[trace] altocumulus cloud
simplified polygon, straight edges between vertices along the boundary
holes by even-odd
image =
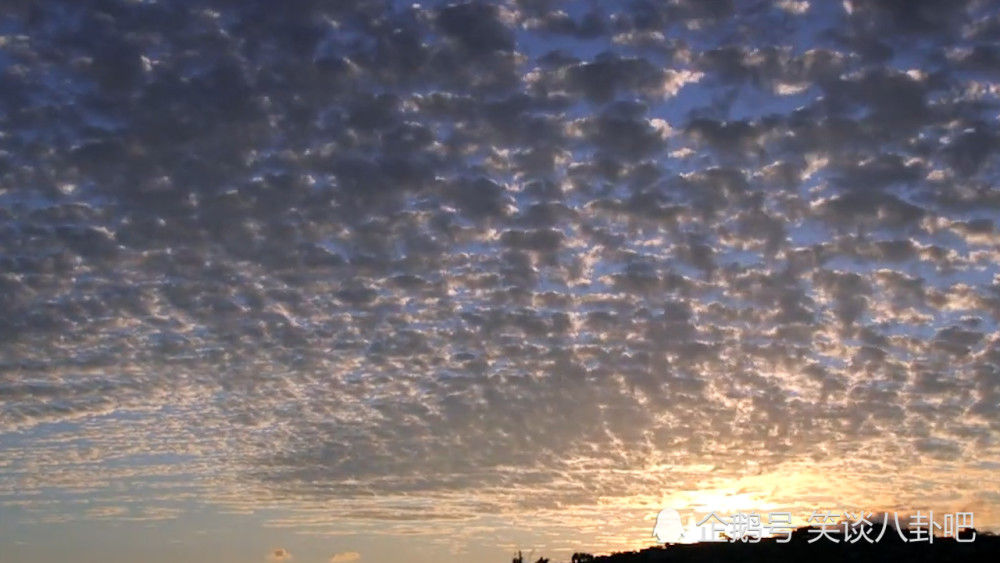
[[[1000,253],[996,66],[1000,25],[995,3],[973,0],[946,2],[564,2],[526,0],[450,5],[438,2],[289,2],[278,11],[259,1],[137,2],[55,0],[3,6],[0,71],[0,434],[12,454],[0,462],[0,503],[27,503],[32,493],[62,489],[61,498],[99,498],[106,505],[182,503],[193,495],[244,512],[263,499],[301,513],[273,525],[321,524],[335,517],[360,522],[454,521],[541,507],[580,507],[601,499],[634,499],[703,487],[706,467],[719,482],[770,469],[812,467],[866,484],[868,497],[907,506],[928,497],[955,504],[998,493],[986,470],[1000,461]],[[969,458],[963,485],[934,469]],[[785,486],[773,492],[780,503],[813,494]],[[38,519],[67,517],[60,505],[38,505]],[[309,510],[334,500],[343,508],[327,518]],[[125,500],[113,481],[147,493]]]

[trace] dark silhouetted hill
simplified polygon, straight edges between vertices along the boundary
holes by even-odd
[[[972,542],[961,542],[949,537],[934,537],[932,542],[903,541],[894,529],[888,529],[878,542],[870,543],[862,539],[853,543],[848,542],[834,532],[829,533],[840,541],[836,543],[826,537],[813,541],[819,532],[818,528],[801,527],[793,531],[790,541],[783,543],[774,538],[765,538],[756,543],[732,542],[681,544],[652,547],[636,552],[624,552],[595,556],[583,552],[574,554],[570,563],[723,563],[788,562],[829,563],[866,562],[912,563],[926,562],[971,563],[1000,563],[1000,536],[991,533],[965,529],[960,535],[963,539],[975,536]],[[530,563],[516,556],[513,563]],[[902,534],[911,539],[909,531],[904,529]]]

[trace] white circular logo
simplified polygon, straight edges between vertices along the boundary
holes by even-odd
[[[667,508],[662,510],[658,513],[653,533],[658,543],[675,543],[679,541],[683,535],[685,531],[680,515],[675,509]]]

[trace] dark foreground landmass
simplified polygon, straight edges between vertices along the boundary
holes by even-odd
[[[800,562],[818,563],[879,562],[898,563],[927,562],[972,563],[981,562],[1000,563],[1000,536],[973,530],[964,530],[960,537],[969,539],[975,531],[975,539],[970,542],[959,542],[952,538],[934,537],[932,542],[905,542],[894,532],[888,532],[876,543],[868,543],[863,540],[852,543],[841,540],[838,544],[824,537],[809,543],[818,536],[808,528],[799,528],[793,532],[791,540],[783,543],[771,538],[762,539],[757,543],[732,542],[658,546],[635,552],[624,552],[598,556],[581,553],[574,554],[570,563],[707,563]],[[513,563],[530,563],[516,556]],[[548,563],[548,559],[542,558],[535,563]]]

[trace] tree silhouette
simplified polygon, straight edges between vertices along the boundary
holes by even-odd
[[[745,563],[781,561],[785,562],[804,561],[810,563],[840,563],[844,561],[859,562],[948,562],[993,563],[1000,560],[1000,537],[993,533],[969,529],[962,530],[959,538],[935,536],[932,541],[906,541],[894,532],[887,531],[879,542],[851,541],[843,537],[836,543],[824,538],[816,540],[818,527],[803,526],[791,532],[787,543],[774,538],[761,538],[759,542],[716,542],[685,544],[673,544],[648,548],[637,552],[623,552],[596,556],[582,552],[573,553],[569,563],[698,563],[739,561]],[[512,563],[525,563],[523,555],[519,551]],[[908,538],[914,537],[907,528],[900,531]],[[548,558],[539,558],[537,563],[548,563]],[[976,540],[968,541],[974,532]]]

